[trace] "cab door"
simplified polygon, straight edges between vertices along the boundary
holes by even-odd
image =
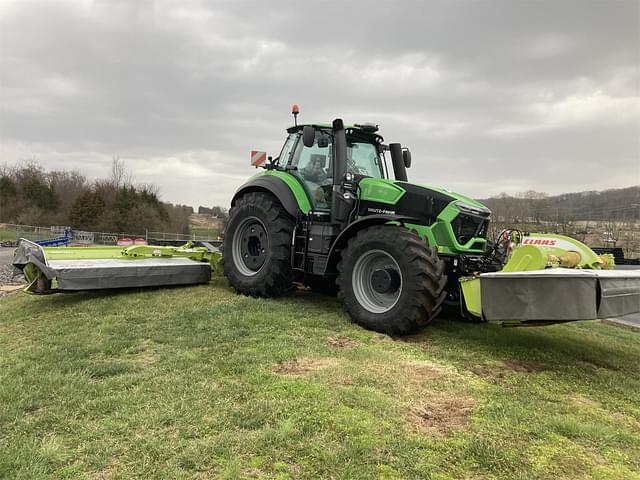
[[[333,180],[333,166],[332,143],[330,137],[317,131],[313,146],[309,147],[304,146],[303,141],[298,141],[290,161],[290,166],[295,168],[291,170],[299,178],[311,200],[314,210],[329,211],[331,206],[331,195]]]

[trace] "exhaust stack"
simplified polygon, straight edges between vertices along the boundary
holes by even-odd
[[[332,127],[334,138],[334,161],[333,184],[331,211],[332,220],[338,223],[342,223],[346,222],[353,205],[354,197],[348,192],[344,191],[343,185],[347,171],[347,147],[346,134],[342,119],[334,119]]]
[[[401,181],[408,181],[406,169],[403,156],[402,147],[400,143],[390,143],[389,146],[390,153],[391,155],[395,179]]]
[[[334,164],[333,185],[339,185],[343,182],[345,174],[347,170],[347,152],[346,135],[342,119],[335,119],[333,122],[332,127],[334,135],[334,143],[335,155]]]

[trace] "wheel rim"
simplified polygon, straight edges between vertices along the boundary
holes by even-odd
[[[261,220],[254,216],[243,219],[233,235],[232,248],[232,254],[234,263],[241,273],[246,276],[252,276],[258,273],[265,263],[269,245],[267,232]]]
[[[370,250],[359,257],[354,266],[352,277],[352,284],[355,297],[362,307],[373,313],[385,313],[392,309],[398,301],[402,291],[402,275],[398,264],[390,254],[382,250]]]

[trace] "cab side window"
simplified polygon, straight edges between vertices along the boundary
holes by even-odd
[[[332,177],[331,169],[332,161],[332,146],[330,142],[321,146],[318,145],[318,136],[312,147],[305,147],[301,140],[297,145],[290,165],[297,167],[297,174],[304,182],[307,190],[315,207],[321,209],[328,208],[328,198],[330,198],[330,188]]]
[[[285,142],[278,158],[278,163],[281,165],[285,165],[289,163],[291,152],[298,136],[294,134],[290,134]]]
[[[292,165],[297,167],[299,173],[303,170],[318,169],[320,168],[327,173],[331,164],[331,142],[325,147],[319,147],[317,138],[312,147],[305,147],[301,140],[298,144],[292,160]]]

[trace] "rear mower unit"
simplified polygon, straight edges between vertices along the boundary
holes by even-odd
[[[28,293],[45,294],[54,292],[175,285],[188,285],[206,283],[210,282],[212,266],[215,268],[220,255],[216,248],[207,244],[200,247],[193,247],[190,242],[181,247],[143,246],[133,246],[124,248],[119,246],[81,247],[44,247],[27,240],[21,239],[14,256],[13,265],[23,272],[28,283],[25,289]]]

